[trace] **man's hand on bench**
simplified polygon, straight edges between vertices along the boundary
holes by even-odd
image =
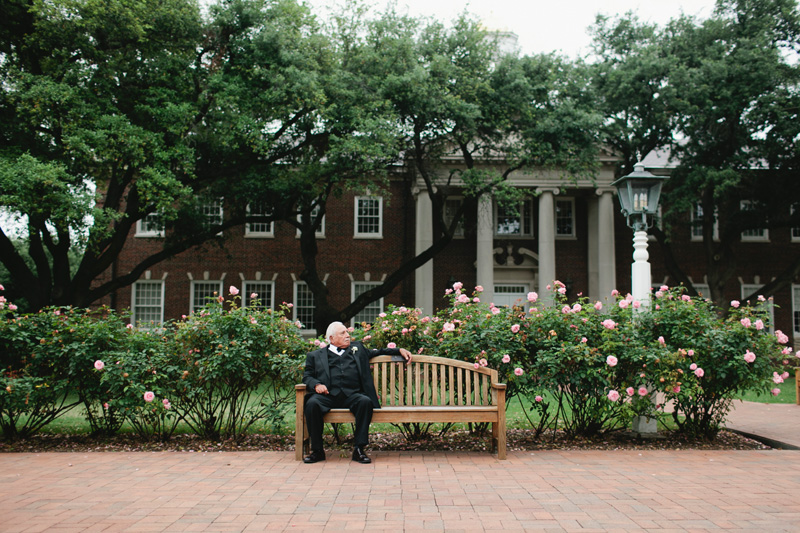
[[[410,363],[412,359],[412,355],[410,351],[404,348],[400,348],[399,350],[404,359],[406,364]]]

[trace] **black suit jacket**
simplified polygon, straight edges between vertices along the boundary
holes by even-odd
[[[370,349],[363,346],[362,342],[352,342],[344,355],[352,354],[356,361],[363,392],[371,398],[374,408],[380,408],[380,404],[369,368],[369,360],[379,355],[400,355],[399,348]],[[330,371],[328,361],[328,346],[311,352],[307,354],[303,378],[303,382],[310,393],[315,394],[314,389],[320,382],[330,389],[331,385]]]

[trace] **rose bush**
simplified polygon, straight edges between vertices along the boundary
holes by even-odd
[[[177,323],[174,335],[174,345],[183,373],[173,404],[189,426],[199,435],[209,438],[237,438],[257,421],[266,421],[276,424],[283,420],[284,409],[293,405],[294,392],[290,385],[299,382],[308,345],[303,340],[297,326],[286,317],[287,305],[276,311],[269,309],[263,311],[239,307],[239,295],[232,295],[227,302],[221,295],[201,309]]]

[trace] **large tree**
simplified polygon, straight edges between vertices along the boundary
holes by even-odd
[[[349,87],[336,53],[308,10],[293,0],[231,0],[210,7],[211,19],[203,21],[196,0],[58,0],[51,2],[16,0],[5,8],[12,19],[2,32],[0,112],[0,205],[22,227],[28,250],[21,254],[8,231],[0,232],[0,260],[10,273],[9,296],[25,298],[31,310],[50,304],[85,306],[139,278],[145,270],[160,261],[217,237],[222,230],[246,222],[248,201],[261,201],[272,219],[291,216],[289,210],[343,177],[365,175],[365,171],[381,167],[387,143],[379,111]],[[99,282],[124,246],[135,224],[153,212],[160,216],[165,232],[164,248],[140,261],[134,268]],[[232,207],[224,221],[208,225],[198,209],[202,197],[223,195]],[[78,265],[69,254],[77,248],[82,251]]]
[[[342,309],[336,309],[329,303],[327,290],[316,268],[317,251],[312,227],[303,228],[301,239],[305,268],[301,275],[315,295],[315,323],[349,319],[368,303],[389,294],[403,279],[446,248],[466,213],[475,210],[479,196],[487,192],[512,203],[522,195],[508,179],[515,170],[561,168],[565,180],[592,174],[596,160],[598,116],[593,110],[580,69],[559,57],[548,55],[529,57],[502,54],[494,35],[486,32],[478,21],[465,13],[448,26],[440,22],[401,16],[391,9],[367,23],[367,32],[350,32],[341,41],[349,58],[345,63],[389,106],[395,121],[399,144],[398,160],[420,181],[424,193],[432,199],[434,222],[431,246],[401,263],[384,281]],[[464,196],[460,209],[446,217],[445,202],[452,195]]]
[[[686,222],[686,214],[700,206],[706,273],[712,300],[721,302],[724,287],[737,270],[737,246],[743,231],[797,227],[800,223],[800,209],[792,213],[800,197],[798,146],[800,99],[800,70],[794,58],[800,44],[800,21],[795,0],[719,0],[713,15],[702,23],[686,16],[675,20],[660,30],[638,23],[632,15],[613,21],[599,19],[595,34],[600,59],[595,80],[607,118],[606,135],[625,157],[625,170],[652,148],[669,150],[676,165],[663,195],[665,229],[653,228],[672,278],[695,290],[669,239],[672,227]],[[785,270],[758,292],[769,296],[787,285],[800,273],[800,255]]]

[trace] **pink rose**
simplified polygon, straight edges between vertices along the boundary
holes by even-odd
[[[594,308],[598,311],[600,311],[601,310],[603,306],[601,302],[599,301],[598,301],[594,304]]]
[[[133,324],[127,324],[126,327],[128,329],[132,329],[134,328]]]
[[[475,291],[478,292],[483,292],[484,290],[484,288],[480,285],[479,285],[475,287]]]
[[[143,396],[144,400],[147,402],[151,402],[155,399],[155,394],[151,391],[146,391]]]
[[[587,343],[588,341],[589,340],[585,337],[582,337],[580,341],[582,343]]]
[[[478,362],[475,362],[474,364],[474,368],[476,369],[480,368],[480,366]]]
[[[740,302],[737,300],[732,300],[730,304],[733,308],[737,308],[740,306]]]
[[[387,348],[394,349],[396,348],[396,343],[392,342],[391,342],[387,344]]]
[[[162,400],[162,405],[163,403],[164,408],[168,410],[171,409],[171,404],[169,400],[165,398],[165,399]]]
[[[611,291],[611,296],[615,297],[619,295],[620,294],[618,290],[615,289]]]
[[[568,314],[572,312],[572,310],[570,306],[568,305],[564,305],[562,308],[561,312],[564,314]]]
[[[780,330],[776,330],[775,332],[775,336],[777,337],[779,343],[782,344],[786,344],[789,340],[788,336],[785,334]]]
[[[251,293],[249,297],[250,299],[254,299],[258,298],[258,294],[254,292],[252,293]]]
[[[575,312],[579,312],[582,310],[582,306],[579,304],[577,303],[573,305],[572,311]]]
[[[643,386],[640,386],[638,390],[638,394],[641,396],[646,396],[648,393],[647,388]]]
[[[532,303],[537,301],[538,297],[538,294],[535,292],[529,292],[527,295],[527,297],[528,301]]]
[[[467,303],[471,300],[470,299],[466,294],[462,294],[458,296],[457,301],[460,303]]]
[[[690,301],[691,299],[689,295],[684,294],[684,295],[681,296],[681,299],[684,301]]]
[[[484,367],[488,366],[488,361],[484,358],[483,358],[479,360],[480,366]]]
[[[457,291],[462,289],[463,285],[461,282],[457,282],[453,284],[453,289]]]
[[[771,390],[771,394],[772,392],[773,396],[775,396],[779,395],[781,391],[780,390],[779,388],[774,388]]]
[[[621,300],[618,304],[620,308],[624,309],[628,307],[629,303],[627,300]]]
[[[756,329],[759,330],[763,330],[764,328],[764,324],[762,320],[761,319],[757,319],[754,325]]]
[[[740,322],[745,328],[749,328],[751,325],[751,321],[749,318],[745,317],[740,320]]]
[[[98,370],[103,370],[104,366],[104,365],[103,361],[100,360],[96,360],[94,363],[94,368]]]
[[[693,349],[689,349],[687,353],[690,356],[694,356],[694,352],[695,353]]]
[[[752,363],[756,360],[756,355],[752,352],[749,350],[747,350],[744,356],[744,360],[748,363]]]
[[[669,287],[666,285],[662,285],[659,290],[662,290],[660,291],[665,292],[669,290]]]
[[[698,377],[703,377],[704,375],[704,371],[703,369],[698,367],[694,370],[694,374]]]
[[[789,373],[785,371],[781,374],[781,376],[783,379],[787,379],[789,377]]]
[[[520,328],[520,325],[518,324],[513,324],[511,327],[511,329],[512,333],[516,333],[519,332]]]
[[[558,293],[562,295],[565,295],[566,293],[566,288],[564,287],[559,287],[557,290]]]
[[[626,390],[627,395],[630,396],[634,396],[635,392],[635,389],[632,387],[628,387]]]
[[[774,383],[779,384],[784,382],[784,381],[783,377],[776,372],[775,373],[774,371],[772,380],[773,378]]]
[[[496,315],[500,313],[500,309],[494,306],[492,306],[491,309],[492,314]]]
[[[517,367],[514,371],[515,375],[519,376],[523,375],[524,372],[522,368]]]
[[[697,365],[698,364],[692,363],[690,366],[690,370],[694,371],[694,370],[698,368]]]
[[[474,297],[472,301],[474,302],[472,303],[480,303],[480,299],[478,297]]]
[[[239,294],[239,289],[234,286],[230,286],[229,289],[229,291],[230,295],[235,296]]]
[[[658,339],[658,341],[662,346],[666,344],[663,336],[659,336]]]
[[[620,396],[619,392],[615,390],[610,390],[607,396],[610,401],[615,402],[619,400]]]
[[[607,319],[602,322],[602,325],[607,329],[613,329],[616,327],[616,323],[611,319]]]
[[[444,332],[451,332],[455,330],[455,324],[454,324],[450,322],[445,322],[443,329]]]
[[[535,397],[535,402],[539,403],[543,401],[543,400],[542,396],[538,395],[536,396]]]
[[[10,311],[14,311],[18,309],[17,305],[13,304],[9,304],[8,308],[9,308]]]
[[[505,354],[502,359],[502,362],[507,364],[508,363],[509,363],[511,359],[509,355],[507,354]]]
[[[641,306],[641,302],[638,300],[636,300],[632,302],[632,307],[635,309],[639,309]]]
[[[618,360],[615,356],[611,355],[609,355],[606,360],[607,364],[612,367],[617,365],[618,361]]]
[[[680,393],[681,389],[681,387],[680,386],[676,386],[673,388],[673,392],[676,393]]]

